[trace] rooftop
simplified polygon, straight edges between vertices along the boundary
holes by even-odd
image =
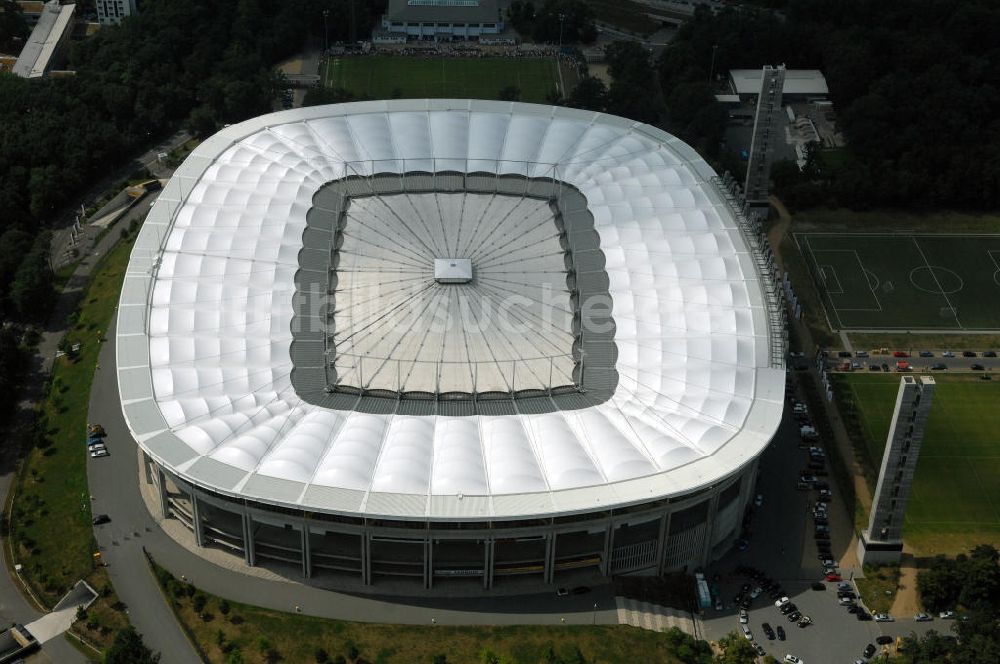
[[[814,95],[818,96],[827,95],[829,92],[825,78],[820,70],[798,70],[786,69],[785,74],[783,94],[788,95]],[[734,91],[739,95],[756,95],[760,92],[763,69],[735,69],[730,71],[730,77]]]
[[[24,78],[34,78],[44,76],[61,41],[71,27],[76,4],[60,5],[57,0],[47,3],[14,66],[11,73]]]
[[[179,168],[149,213],[132,252],[117,315],[117,369],[124,414],[134,437],[153,458],[189,481],[221,493],[312,511],[417,519],[507,519],[604,509],[693,491],[734,474],[764,450],[781,419],[785,371],[770,360],[770,324],[754,259],[708,165],[688,146],[658,129],[615,117],[572,109],[515,103],[457,100],[394,100],[305,108],[264,116],[224,129],[200,145]],[[466,291],[472,320],[501,292],[515,299],[506,324],[480,329],[467,321],[435,330],[435,323],[464,312],[445,303]],[[444,285],[433,280],[433,260],[442,256],[472,259],[472,282]],[[603,288],[604,306],[595,307],[604,338],[580,322]],[[410,307],[399,326],[380,321],[391,309]],[[569,315],[545,323],[538,302]],[[591,357],[608,361],[591,388]]]

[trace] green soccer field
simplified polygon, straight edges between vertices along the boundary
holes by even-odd
[[[1000,235],[953,235],[850,233],[798,233],[793,238],[809,265],[810,271],[823,300],[830,326],[836,330],[930,330],[981,331],[1000,329]]]
[[[520,91],[520,101],[542,103],[558,86],[557,62],[552,58],[434,58],[395,56],[372,56],[368,57],[333,58],[328,61],[324,82],[325,86],[344,88],[358,96],[375,99],[398,98],[465,98],[498,99],[501,89],[515,85]]]
[[[969,543],[1000,541],[1000,407],[1000,382],[939,375],[925,438],[921,451],[904,528],[904,537],[926,553],[955,548],[956,553]],[[838,379],[852,394],[876,476],[882,456],[899,385],[899,375],[846,374]]]

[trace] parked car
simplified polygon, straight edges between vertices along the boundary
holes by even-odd
[[[956,613],[950,610],[940,612],[938,617],[941,619],[955,619]]]
[[[976,353],[972,351],[963,351],[961,356],[968,358],[977,357]]]
[[[838,353],[838,357],[841,358],[848,358],[852,357],[852,353],[849,351],[839,351]]]
[[[865,648],[863,652],[863,656],[867,659],[873,656],[876,651],[876,647],[872,644],[868,644]]]
[[[855,354],[856,357],[861,358],[867,358],[870,356],[869,355],[868,351],[857,351]]]
[[[918,612],[914,617],[915,622],[926,622],[934,620],[929,614],[922,612]]]
[[[944,363],[939,363],[941,362],[931,365],[931,370],[939,371],[942,370],[947,370],[948,366]]]
[[[807,615],[803,615],[798,621],[799,628],[804,628],[809,625],[813,623],[812,619]]]
[[[889,614],[885,613],[875,613],[873,619],[877,622],[893,622],[894,620]]]
[[[793,603],[788,603],[779,609],[782,614],[785,615],[796,612],[798,607]]]
[[[747,625],[741,625],[742,632],[744,636],[748,641],[752,641],[753,637],[752,633]]]
[[[989,350],[991,351],[987,351],[983,352],[982,356],[984,357],[995,358],[997,357],[997,353],[995,351]]]
[[[974,371],[981,371],[985,370],[985,369],[984,365],[978,363],[970,365],[970,369]]]
[[[789,664],[804,664],[802,659],[790,654],[786,654],[783,660]]]
[[[739,614],[739,622],[742,624],[748,624],[748,615],[746,609],[740,609]]]
[[[842,580],[842,577],[837,573],[829,573],[825,575],[825,580],[829,582],[838,582]]]
[[[775,633],[769,623],[766,622],[762,624],[762,628],[768,640],[774,640],[775,636]]]
[[[952,358],[955,357],[955,353],[951,351],[946,351],[942,353],[942,357],[948,358]]]
[[[779,641],[784,641],[786,637],[785,631],[783,627],[779,625],[776,628],[776,635]]]
[[[96,525],[100,525],[104,524],[109,523],[111,519],[110,519],[109,515],[105,514],[98,514],[92,518],[92,524],[96,526]]]
[[[859,621],[868,621],[872,620],[872,615],[868,613],[859,607],[859,608],[855,614],[856,619]]]
[[[109,456],[109,452],[105,449],[94,451],[89,454],[93,458],[99,458]]]

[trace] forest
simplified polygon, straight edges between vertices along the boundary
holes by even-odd
[[[797,206],[899,207],[920,210],[943,208],[974,210],[995,209],[1000,203],[1000,38],[1000,4],[991,0],[900,0],[892,3],[867,0],[786,0],[782,13],[729,8],[717,14],[702,10],[684,26],[658,63],[665,104],[662,115],[665,128],[698,147],[707,157],[718,159],[717,125],[705,120],[712,107],[706,88],[715,44],[715,72],[783,63],[790,68],[818,68],[823,71],[849,148],[837,159],[824,160],[821,152],[803,174],[788,168],[775,172],[779,192]]]

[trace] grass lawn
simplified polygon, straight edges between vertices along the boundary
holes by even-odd
[[[971,377],[938,375],[934,400],[910,498],[904,529],[904,537],[922,555],[963,552],[980,543],[1000,544],[1000,407],[1000,382],[984,381]],[[873,489],[885,442],[899,384],[899,375],[869,374],[848,374],[837,377],[837,385],[856,406],[844,412],[845,417],[854,418],[860,430],[869,484]]]
[[[809,263],[812,278],[823,299],[829,321],[834,328],[847,330],[920,329],[959,331],[1000,330],[1000,308],[987,305],[1000,299],[1000,234],[967,235],[810,232],[793,234],[794,240]]]
[[[861,599],[870,611],[874,613],[888,613],[894,602],[899,582],[900,573],[898,565],[887,565],[875,567],[865,565],[864,570],[864,578],[856,577],[855,580]]]
[[[90,388],[102,337],[113,315],[132,242],[120,243],[99,265],[83,298],[76,322],[68,334],[69,343],[81,343],[79,355],[74,362],[65,357],[55,361],[51,388],[39,411],[45,438],[28,453],[15,484],[15,494],[11,509],[11,532],[16,561],[23,565],[23,573],[40,600],[50,607],[80,578],[87,578],[94,570],[92,555],[95,550],[86,473],[85,438]]]
[[[237,648],[246,664],[276,661],[306,664],[317,661],[315,655],[318,648],[325,650],[331,661],[339,655],[347,656],[353,643],[362,659],[373,664],[431,664],[434,655],[446,653],[449,664],[470,664],[485,661],[481,655],[488,650],[497,654],[501,662],[513,664],[536,664],[543,661],[550,646],[558,656],[569,657],[578,647],[588,662],[607,664],[645,662],[673,664],[679,661],[672,653],[668,635],[626,626],[415,626],[359,623],[316,618],[274,611],[223,600],[179,581],[154,564],[154,570],[179,620],[209,663],[223,664]],[[195,611],[195,601],[204,603],[200,611]]]
[[[358,96],[376,99],[397,98],[464,98],[497,99],[501,89],[515,85],[521,92],[520,101],[542,103],[558,86],[558,77],[555,58],[432,58],[401,56],[372,56],[367,57],[333,58],[327,62],[324,84],[331,87],[344,88]]]

